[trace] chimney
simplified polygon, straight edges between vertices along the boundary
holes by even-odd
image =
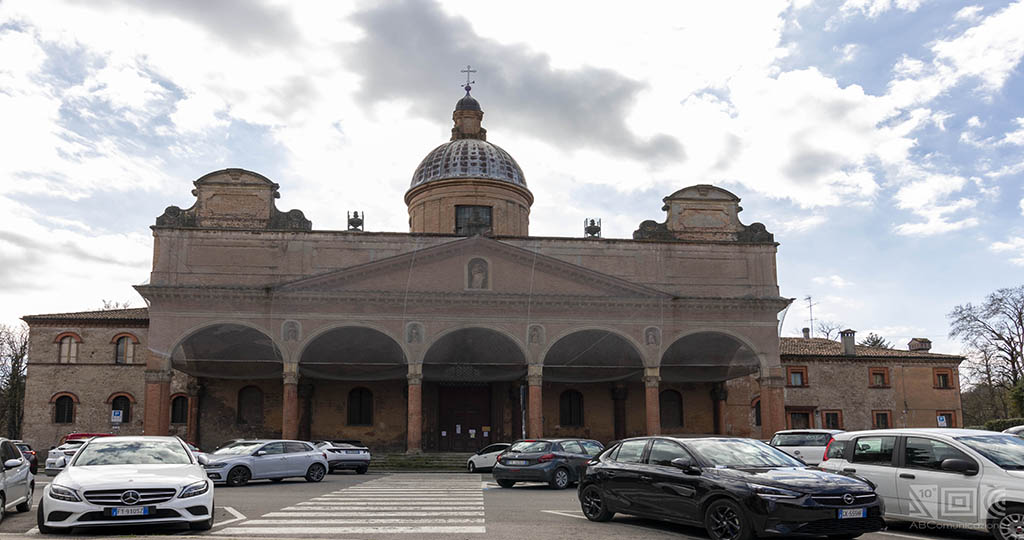
[[[841,341],[842,345],[843,355],[848,356],[856,356],[855,341],[855,331],[851,329],[840,330]]]
[[[908,350],[913,351],[928,352],[931,347],[931,341],[926,338],[912,338],[908,344]]]
[[[802,327],[803,338],[806,339],[810,339],[810,328],[806,327],[805,327],[803,329]]]

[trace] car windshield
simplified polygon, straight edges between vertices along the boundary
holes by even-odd
[[[713,466],[718,467],[745,468],[781,467],[806,467],[803,463],[785,453],[759,441],[722,439],[718,440],[694,440],[687,443],[691,448]]]
[[[780,433],[775,435],[771,441],[771,446],[782,447],[788,447],[799,446],[803,447],[812,446],[826,446],[833,436],[828,433]]]
[[[82,449],[76,456],[73,466],[134,465],[175,464],[191,464],[191,458],[182,445],[175,440],[105,440],[93,442]]]
[[[240,442],[238,443],[234,443],[225,447],[216,450],[212,454],[219,455],[239,455],[252,453],[258,447],[264,443],[260,442]]]
[[[966,445],[986,458],[1002,468],[1019,470],[1024,469],[1024,440],[1017,436],[1005,434],[987,435],[959,437],[955,439]]]
[[[508,451],[511,452],[527,453],[536,452],[547,452],[550,448],[550,443],[545,441],[520,441],[513,444]]]

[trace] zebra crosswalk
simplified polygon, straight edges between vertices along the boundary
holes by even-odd
[[[465,534],[486,533],[485,510],[481,481],[479,475],[468,475],[464,478],[435,475],[401,474],[389,476],[325,494],[219,531],[218,535],[249,536],[365,534],[388,534],[405,533],[428,534]]]

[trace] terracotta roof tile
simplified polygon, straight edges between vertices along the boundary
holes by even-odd
[[[63,313],[30,315],[21,318],[27,322],[47,320],[72,320],[91,321],[114,320],[127,320],[148,321],[148,308],[129,308],[127,309],[117,309]]]
[[[789,356],[844,357],[843,348],[840,342],[822,338],[783,337],[780,341],[780,356]],[[965,357],[957,355],[940,354],[921,351],[914,351],[855,345],[856,357],[875,358],[889,357],[896,358],[928,358],[956,360],[961,360]]]

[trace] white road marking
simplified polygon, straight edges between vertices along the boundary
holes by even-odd
[[[587,518],[582,515],[577,515],[568,511],[541,510],[542,512],[552,514],[586,520]]]
[[[917,540],[927,540],[932,537],[921,535],[904,534],[885,531],[877,531],[875,534],[897,537],[901,538],[905,538]]]
[[[281,536],[359,534],[363,535],[388,534],[486,534],[484,497],[479,477],[454,479],[428,475],[399,475],[380,478],[349,488],[326,493],[220,530],[216,534],[228,536]]]
[[[482,526],[412,526],[404,527],[400,526],[336,527],[318,527],[299,526],[295,527],[232,527],[219,531],[220,535],[256,536],[263,535],[283,535],[306,534],[334,535],[339,534],[397,534],[401,533],[422,534],[481,534],[486,533],[486,527]]]
[[[32,535],[38,535],[40,534],[38,528],[39,527],[33,527],[23,534],[27,536]]]
[[[214,523],[214,528],[223,526],[232,523],[244,520],[247,518],[232,507],[224,506],[223,509],[234,516],[234,518],[222,522]]]

